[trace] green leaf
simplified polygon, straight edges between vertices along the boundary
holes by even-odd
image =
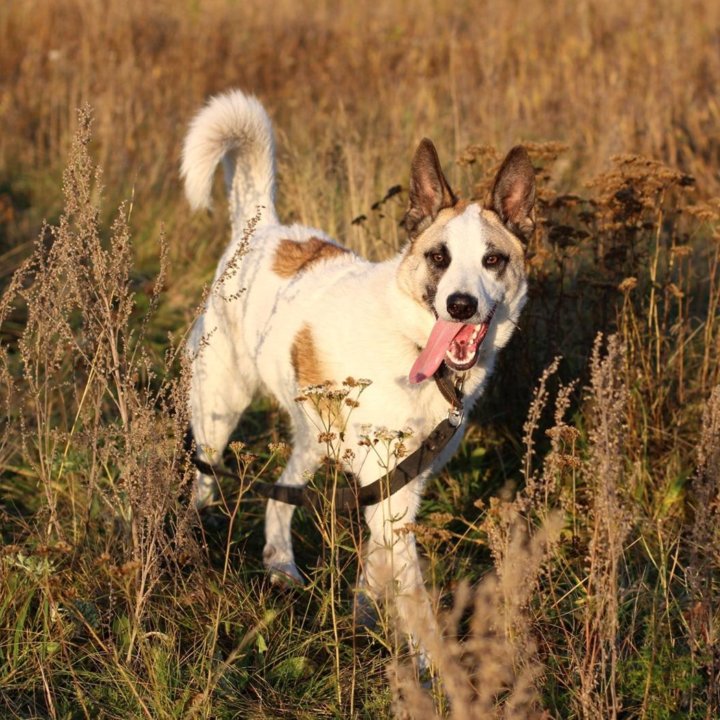
[[[313,671],[314,665],[306,656],[294,656],[285,659],[274,666],[270,673],[270,677],[276,682],[291,682],[299,680]]]
[[[268,648],[267,644],[262,634],[258,633],[255,644],[257,649],[260,654],[262,654],[266,652]]]

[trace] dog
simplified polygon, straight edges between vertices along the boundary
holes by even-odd
[[[357,451],[367,443],[368,428],[412,429],[402,441],[410,452],[448,415],[449,404],[432,379],[441,370],[464,391],[459,429],[428,469],[391,496],[364,509],[369,535],[361,572],[363,595],[379,602],[391,587],[401,623],[431,614],[412,532],[397,532],[415,520],[426,480],[446,463],[461,442],[468,415],[486,385],[498,353],[512,335],[526,300],[525,249],[534,227],[535,175],[526,150],[519,145],[510,151],[499,168],[487,203],[459,201],[444,175],[433,142],[423,138],[411,161],[407,211],[402,223],[410,240],[394,258],[375,264],[352,253],[317,228],[281,224],[275,211],[275,154],[272,124],[259,100],[242,92],[232,91],[212,98],[192,121],[184,143],[181,170],[187,198],[193,209],[210,208],[214,170],[223,163],[233,236],[218,266],[211,292],[190,336],[191,374],[189,403],[192,429],[200,459],[209,462],[222,453],[234,428],[256,392],[271,392],[292,420],[293,448],[279,483],[302,487],[326,457],[327,444],[318,441],[318,422],[306,405],[295,401],[305,388],[354,377],[371,380],[337,436],[337,457],[356,458],[349,468],[364,487],[387,471],[376,460]],[[293,506],[270,499],[266,507],[264,565],[273,577],[303,583],[294,559],[291,537]],[[214,479],[199,472],[194,492],[200,507],[214,498]]]

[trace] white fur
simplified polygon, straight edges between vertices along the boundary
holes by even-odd
[[[263,214],[266,221],[277,223],[274,207],[275,183],[275,161],[272,125],[262,105],[256,98],[236,90],[212,98],[192,122],[183,147],[181,173],[185,181],[186,196],[193,209],[210,208],[212,181],[217,164],[222,160],[228,189],[231,218],[235,227],[245,220],[244,212],[254,213],[258,207],[264,207],[269,211]]]
[[[291,364],[291,347],[300,329],[308,324],[328,380],[341,381],[348,376],[372,380],[350,418],[343,444],[357,455],[351,468],[365,486],[386,472],[377,457],[359,444],[365,425],[398,429],[409,427],[415,432],[406,445],[411,452],[448,413],[448,404],[432,381],[411,386],[407,375],[436,322],[431,310],[418,299],[424,261],[413,256],[413,244],[385,263],[373,264],[350,253],[316,263],[287,280],[272,271],[277,245],[284,239],[327,238],[318,229],[279,225],[274,211],[274,155],[271,126],[260,102],[237,91],[213,98],[192,123],[184,148],[182,169],[188,199],[194,207],[208,206],[214,166],[224,161],[234,235],[219,265],[214,289],[192,334],[193,369],[190,400],[193,431],[202,459],[217,459],[256,391],[271,392],[291,417],[294,434],[293,452],[279,482],[301,486],[320,464],[326,447],[318,441],[318,429],[295,399],[301,391]],[[443,303],[453,291],[471,292],[480,297],[479,323],[494,303],[500,303],[475,367],[464,378],[466,418],[493,367],[497,349],[508,341],[525,299],[525,282],[514,266],[513,285],[497,281],[481,265],[486,246],[498,231],[473,204],[438,231],[455,258],[438,288],[438,311],[447,316]],[[414,520],[429,471],[384,502],[364,510],[370,536],[362,572],[367,593],[380,597],[394,578],[400,618],[423,612],[431,622],[413,535],[395,532]],[[293,507],[270,501],[267,506],[264,560],[269,570],[302,581],[293,557],[290,529]],[[218,282],[237,249],[248,219],[260,204],[266,207],[262,222],[251,235],[250,248],[237,269]],[[465,431],[464,419],[459,431],[431,470],[438,471],[456,449]],[[212,479],[200,476],[197,486],[198,503],[206,502],[212,494]]]

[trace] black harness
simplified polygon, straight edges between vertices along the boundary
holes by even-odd
[[[353,474],[346,473],[350,486],[334,489],[333,502],[337,511],[351,511],[361,507],[374,505],[398,492],[431,466],[455,434],[462,420],[462,387],[452,382],[447,366],[443,362],[434,375],[436,385],[451,407],[447,418],[440,422],[415,451],[382,476],[369,485],[361,486]],[[323,490],[309,486],[293,486],[254,481],[249,489],[262,497],[280,502],[319,511],[326,501]],[[204,475],[228,477],[242,482],[241,476],[232,471],[206,462],[197,457],[192,432],[188,429],[186,437],[186,449],[191,456],[193,465]]]

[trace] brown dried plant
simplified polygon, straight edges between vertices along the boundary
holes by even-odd
[[[46,226],[33,253],[15,276],[3,298],[2,315],[7,315],[13,307],[22,306],[28,316],[15,352],[3,347],[3,372],[12,387],[14,405],[3,441],[15,449],[6,466],[23,467],[37,479],[46,501],[34,520],[46,543],[77,547],[86,542],[92,509],[97,503],[105,507],[107,542],[113,561],[123,568],[125,600],[131,610],[132,632],[126,652],[128,659],[133,655],[135,638],[142,626],[147,604],[160,575],[163,562],[171,560],[187,528],[187,519],[177,515],[172,532],[166,521],[190,475],[180,441],[186,425],[184,373],[170,380],[160,374],[177,361],[170,350],[166,358],[150,357],[144,343],[148,317],[153,313],[166,270],[167,249],[163,239],[160,246],[161,270],[151,293],[146,321],[134,328],[135,293],[132,286],[133,252],[127,220],[129,207],[121,206],[108,238],[104,239],[99,223],[99,198],[102,192],[101,175],[89,156],[92,116],[87,106],[78,112],[78,130],[64,177],[65,210],[57,226]]]
[[[688,582],[692,603],[686,616],[688,636],[691,650],[706,679],[706,698],[708,713],[720,710],[720,658],[718,654],[719,632],[717,610],[720,599],[720,587],[718,580],[720,569],[720,385],[713,390],[705,408],[701,435],[698,447],[698,467],[694,482],[694,516],[689,535],[691,549],[690,564],[687,570]]]
[[[527,610],[544,564],[560,534],[564,519],[557,513],[550,513],[545,520],[532,534],[528,533],[526,522],[509,505],[497,511],[503,515],[501,523],[505,531],[504,546],[495,559],[495,572],[485,577],[475,589],[462,582],[454,591],[452,609],[441,616],[439,632],[420,623],[413,630],[430,653],[435,670],[439,694],[438,703],[446,712],[437,713],[432,694],[420,685],[410,665],[393,662],[388,671],[394,698],[395,717],[418,719],[448,717],[460,720],[499,718],[514,720],[543,717],[537,684],[544,672],[531,631]],[[466,631],[462,618],[471,612]]]
[[[589,718],[601,716],[615,719],[620,708],[617,690],[620,576],[620,566],[633,519],[628,507],[628,493],[623,446],[627,413],[628,392],[621,373],[625,353],[618,335],[608,338],[605,358],[601,356],[601,337],[596,341],[591,360],[591,380],[588,398],[591,404],[592,426],[588,434],[591,447],[588,459],[583,468],[584,480],[589,493],[589,526],[592,532],[588,545],[587,568],[587,602],[584,621],[584,655],[579,679],[581,684],[580,697],[583,716]]]

